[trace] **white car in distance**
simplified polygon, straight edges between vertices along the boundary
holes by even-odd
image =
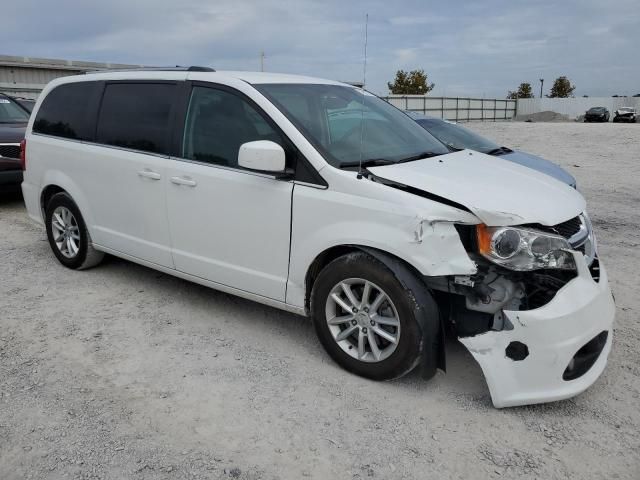
[[[398,378],[418,366],[426,379],[445,367],[444,329],[452,329],[482,367],[496,408],[557,400],[576,395],[592,384],[604,369],[611,346],[614,305],[581,193],[555,179],[522,166],[468,150],[453,153],[402,112],[366,91],[333,81],[288,75],[191,69],[125,71],[71,76],[52,81],[42,92],[32,114],[23,146],[24,182],[22,186],[29,217],[45,226],[52,251],[62,264],[75,270],[96,266],[106,252],[188,280],[312,318],[318,337],[330,356],[345,369],[373,380]]]

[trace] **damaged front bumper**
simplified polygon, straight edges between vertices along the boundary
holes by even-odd
[[[612,330],[615,308],[605,269],[600,265],[600,280],[594,280],[581,253],[573,252],[578,271],[576,277],[563,286],[549,303],[536,309],[519,311],[507,310],[503,312],[513,326],[511,330],[492,331],[460,339],[481,366],[488,385],[494,406],[498,408],[555,401],[575,396],[593,384],[605,368],[612,341]]]

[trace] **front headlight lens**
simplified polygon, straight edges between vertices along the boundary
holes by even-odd
[[[521,239],[519,232],[513,229],[504,229],[496,234],[491,240],[491,244],[496,255],[503,259],[508,259],[514,256],[519,251]]]
[[[488,227],[484,225],[477,225],[477,236],[479,251],[482,255],[495,263],[511,270],[522,271],[541,269],[559,269],[572,270],[576,268],[570,245],[564,237],[534,230],[512,227]]]

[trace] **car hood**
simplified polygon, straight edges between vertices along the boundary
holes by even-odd
[[[406,163],[367,168],[371,173],[383,179],[409,186],[446,199],[464,206],[488,226],[501,226],[531,223],[539,223],[545,225],[555,225],[577,216],[585,210],[585,201],[581,194],[574,189],[550,176],[512,162],[506,162],[499,158],[468,150]]]
[[[573,188],[576,188],[576,180],[572,175],[562,168],[554,163],[540,157],[519,151],[512,151],[512,152],[500,155],[498,158],[508,160],[551,176],[569,185]]]
[[[0,143],[19,143],[23,139],[24,139],[27,123],[0,123]]]

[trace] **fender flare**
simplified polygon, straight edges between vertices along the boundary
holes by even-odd
[[[425,283],[401,260],[377,249],[363,246],[357,247],[382,263],[393,272],[396,277],[410,294],[414,302],[414,314],[419,323],[423,338],[423,348],[420,361],[420,374],[425,379],[431,379],[439,369],[446,373],[445,334],[444,326],[437,303],[429,291]]]

